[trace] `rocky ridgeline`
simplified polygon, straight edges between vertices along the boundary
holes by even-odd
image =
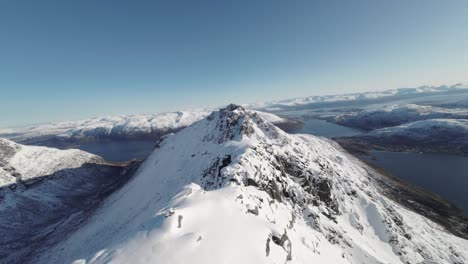
[[[82,263],[144,263],[151,262],[172,263],[306,263],[314,262],[321,263],[465,263],[468,259],[468,244],[463,235],[430,220],[437,217],[422,214],[413,208],[426,206],[421,200],[403,201],[394,194],[403,189],[405,198],[412,190],[404,190],[404,185],[391,184],[383,175],[348,154],[333,142],[308,135],[289,135],[253,112],[236,105],[229,105],[175,134],[166,136],[158,143],[154,152],[145,160],[132,180],[111,196],[96,214],[92,215],[87,223],[68,238],[32,259],[31,263],[60,263],[78,261]],[[386,192],[390,187],[396,192]]]
[[[276,202],[286,204],[291,207],[293,218],[299,217],[304,219],[311,227],[324,234],[330,243],[338,244],[344,247],[353,247],[345,231],[339,228],[339,217],[350,213],[350,204],[354,204],[361,199],[370,201],[369,211],[377,216],[377,221],[385,231],[384,239],[392,246],[395,253],[405,260],[409,247],[419,247],[411,239],[415,235],[392,203],[379,197],[385,195],[444,225],[455,234],[467,238],[466,221],[453,209],[453,216],[465,224],[452,225],[450,220],[441,221],[443,212],[431,210],[432,214],[421,212],[421,208],[429,209],[422,199],[418,201],[422,204],[413,204],[401,201],[395,192],[387,192],[381,189],[384,186],[388,187],[393,180],[381,176],[371,168],[365,169],[358,179],[354,179],[344,171],[334,169],[343,166],[348,156],[329,156],[325,152],[323,156],[318,153],[310,154],[314,146],[281,133],[278,128],[266,122],[262,118],[240,106],[230,105],[210,115],[207,119],[216,124],[216,129],[204,138],[220,145],[232,140],[240,141],[244,138],[255,138],[259,143],[240,156],[228,155],[216,157],[210,166],[203,173],[201,184],[208,191],[232,184],[255,187],[269,195],[268,205]],[[407,198],[412,197],[431,199],[430,195],[418,193],[413,189],[405,188],[401,182],[401,187]],[[282,246],[286,240],[291,244],[286,233],[276,235],[272,234],[272,241]],[[359,232],[363,232],[364,226],[360,223],[359,216],[351,214],[353,225]],[[250,209],[247,205],[246,211],[259,216],[259,211],[269,208],[256,206]],[[245,166],[253,168],[253,173],[245,172]],[[436,204],[443,205],[444,201],[430,200]],[[430,254],[421,249],[417,249],[420,254]],[[294,224],[293,219],[290,227],[285,227],[285,230],[291,229]],[[267,240],[267,252],[271,241]],[[238,160],[237,164],[232,164],[232,160]],[[378,202],[379,206],[374,205],[371,201]],[[292,257],[290,251],[287,258]]]

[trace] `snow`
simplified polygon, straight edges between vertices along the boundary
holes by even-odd
[[[119,164],[107,163],[99,157],[79,150],[61,150],[43,147],[34,147],[17,144],[8,140],[0,139],[0,246],[0,263],[28,263],[27,259],[61,240],[82,223],[99,203],[129,178],[135,163]]]
[[[246,107],[254,109],[263,109],[271,111],[279,110],[283,107],[294,106],[299,106],[307,104],[324,103],[347,101],[353,101],[375,99],[390,97],[424,94],[440,93],[459,90],[468,89],[468,85],[459,83],[454,85],[448,86],[444,85],[440,86],[423,86],[416,88],[404,88],[382,91],[377,91],[357,93],[316,96],[303,97],[267,102],[258,102],[251,104],[245,104]]]
[[[0,129],[0,136],[16,141],[21,143],[36,139],[40,140],[45,137],[56,137],[65,140],[74,140],[94,138],[122,138],[126,139],[131,137],[140,138],[157,135],[180,129],[208,116],[213,111],[209,110],[193,110],[191,111],[183,111],[158,114],[138,115],[125,115],[94,118],[76,121],[68,121],[14,129]],[[286,120],[275,115],[258,111],[256,112],[271,123],[279,123],[286,122]]]
[[[397,126],[384,128],[372,131],[367,135],[374,136],[381,136],[410,135],[410,133],[416,133],[422,136],[432,136],[426,132],[437,129],[443,129],[455,132],[462,134],[468,135],[468,119],[429,119],[420,121],[412,122]]]
[[[287,122],[287,120],[278,116],[277,115],[265,112],[252,110],[252,112],[254,112],[258,114],[264,119],[269,122],[273,124],[275,124]]]
[[[468,119],[468,109],[450,108],[445,108],[412,104],[405,104],[401,105],[397,104],[398,105],[389,105],[382,108],[341,115],[334,117],[334,122],[343,125],[369,130],[398,125],[420,120],[441,118],[450,119]]]
[[[173,112],[158,114],[136,115],[125,115],[94,118],[76,121],[69,121],[53,123],[17,129],[5,129],[0,132],[4,136],[16,141],[23,141],[28,139],[49,136],[53,136],[65,138],[82,138],[99,135],[132,135],[141,133],[150,135],[152,131],[162,130],[161,131],[175,130],[189,125],[207,116],[211,111],[200,110],[198,111],[187,111]]]
[[[382,109],[378,110],[374,110],[364,111],[359,114],[363,115],[375,113],[380,112],[393,113],[396,115],[405,115],[407,116],[412,114],[416,115],[425,116],[429,116],[447,114],[456,116],[458,115],[463,116],[468,115],[468,111],[465,109],[461,109],[453,108],[453,109],[430,106],[411,104],[400,105],[392,105],[386,106]]]
[[[17,178],[13,174],[13,172],[18,173],[22,181],[30,180],[34,178],[53,174],[53,173],[64,169],[77,168],[88,162],[99,162],[103,160],[99,157],[77,149],[61,150],[52,148],[32,146],[28,146],[17,144],[9,140],[0,138],[0,151],[2,152],[0,156],[0,186],[8,185],[16,182]]]
[[[468,241],[451,235],[440,226],[419,215],[404,208],[383,195],[370,177],[366,165],[345,153],[331,141],[309,135],[288,135],[255,113],[238,106],[229,105],[175,134],[164,137],[156,149],[145,161],[130,182],[110,197],[87,223],[62,242],[37,257],[33,263],[214,263],[424,263],[431,261],[437,263],[468,262]]]

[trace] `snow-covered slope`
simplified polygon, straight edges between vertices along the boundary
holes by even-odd
[[[68,169],[77,168],[86,163],[103,163],[103,160],[99,157],[86,152],[74,149],[68,150],[60,150],[51,148],[32,146],[28,146],[17,144],[9,140],[0,138],[0,187],[11,184],[17,183],[21,181],[29,181],[35,178],[52,174],[63,169]]]
[[[331,121],[345,126],[354,127],[366,130],[371,130],[395,126],[415,121],[422,120],[439,118],[462,119],[468,119],[468,109],[450,109],[438,107],[417,105],[415,104],[407,104],[405,105],[392,105],[384,107],[381,109],[376,109],[364,111],[358,113],[346,114],[334,117]]]
[[[54,244],[79,225],[98,204],[101,200],[118,187],[122,185],[130,175],[130,168],[121,164],[113,164],[107,163],[99,157],[79,150],[60,150],[50,148],[20,145],[0,138],[0,263],[22,263],[42,249]]]
[[[275,111],[287,107],[295,107],[305,105],[323,103],[345,102],[350,101],[362,101],[380,99],[388,98],[392,97],[396,99],[402,97],[427,95],[464,90],[468,89],[468,86],[461,83],[449,86],[444,85],[442,86],[423,86],[415,88],[402,88],[390,90],[345,94],[332,95],[316,96],[312,96],[300,98],[295,98],[283,100],[267,102],[260,102],[246,105],[246,107],[257,109],[262,109],[270,111]]]
[[[288,135],[255,113],[234,105],[230,105],[175,134],[163,137],[154,152],[147,158],[131,181],[108,199],[88,222],[67,239],[32,259],[31,263],[273,263],[462,263],[468,262],[468,241],[450,234],[443,227],[387,198],[374,180],[371,169],[343,152],[331,142],[308,135]]]

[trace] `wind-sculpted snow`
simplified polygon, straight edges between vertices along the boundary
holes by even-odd
[[[379,109],[364,111],[358,113],[346,114],[335,117],[332,121],[341,125],[358,128],[366,130],[371,130],[395,126],[401,125],[407,123],[421,120],[441,118],[450,119],[468,119],[468,109],[451,109],[429,106],[424,106],[412,104],[408,104],[406,105],[392,105]]]
[[[155,151],[147,158],[131,181],[108,199],[88,222],[68,238],[32,260],[31,263],[281,263],[463,263],[468,262],[468,241],[449,233],[441,226],[384,196],[368,167],[345,153],[331,142],[309,135],[288,135],[255,113],[235,105],[229,105],[177,133],[162,137]]]

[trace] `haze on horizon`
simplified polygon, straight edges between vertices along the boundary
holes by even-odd
[[[6,127],[60,120],[77,119],[102,115],[170,111],[189,108],[218,106],[231,102],[244,103],[325,94],[334,94],[434,85],[465,83],[468,70],[468,2],[461,0],[446,1],[428,0],[402,1],[374,1],[370,0],[348,1],[216,1],[212,0],[192,1],[38,1],[1,1],[0,6],[0,59],[1,127]]]

